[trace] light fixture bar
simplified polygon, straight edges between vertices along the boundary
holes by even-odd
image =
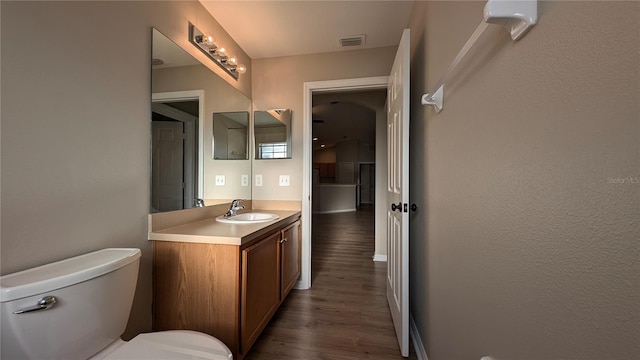
[[[204,53],[210,59],[224,70],[236,80],[239,78],[239,74],[246,72],[246,67],[241,64],[237,64],[236,58],[228,55],[225,48],[216,43],[211,36],[206,35],[191,23],[189,21],[189,41]]]

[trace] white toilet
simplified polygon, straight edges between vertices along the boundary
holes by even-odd
[[[0,277],[0,311],[1,337],[0,358],[4,360],[17,359],[170,359],[201,359],[228,360],[233,358],[231,352],[225,344],[213,337],[203,333],[184,330],[166,331],[141,334],[127,342],[119,339],[127,324],[135,290],[141,253],[139,249],[109,248]]]

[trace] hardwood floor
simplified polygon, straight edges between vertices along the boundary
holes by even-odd
[[[312,288],[308,290],[293,290],[244,360],[300,359],[402,359],[399,349],[386,299],[386,263],[372,261],[374,249],[374,220],[372,208],[363,207],[361,211],[337,214],[314,215],[312,230]],[[409,359],[417,359],[412,345]]]

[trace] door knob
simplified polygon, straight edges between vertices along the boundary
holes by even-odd
[[[394,211],[398,210],[398,211],[402,212],[402,202],[399,202],[397,205],[394,203],[391,204],[391,210]]]

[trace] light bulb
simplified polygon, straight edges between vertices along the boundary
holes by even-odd
[[[237,65],[237,59],[234,57],[229,57],[229,59],[227,61],[228,64],[233,66]]]
[[[222,57],[226,56],[226,49],[223,47],[217,49],[217,54]]]
[[[236,69],[239,74],[243,74],[246,73],[247,69],[245,65],[241,64],[239,64]]]
[[[206,35],[204,34],[196,38],[197,41],[201,43],[209,45],[213,45],[215,43],[215,39],[210,35]]]

